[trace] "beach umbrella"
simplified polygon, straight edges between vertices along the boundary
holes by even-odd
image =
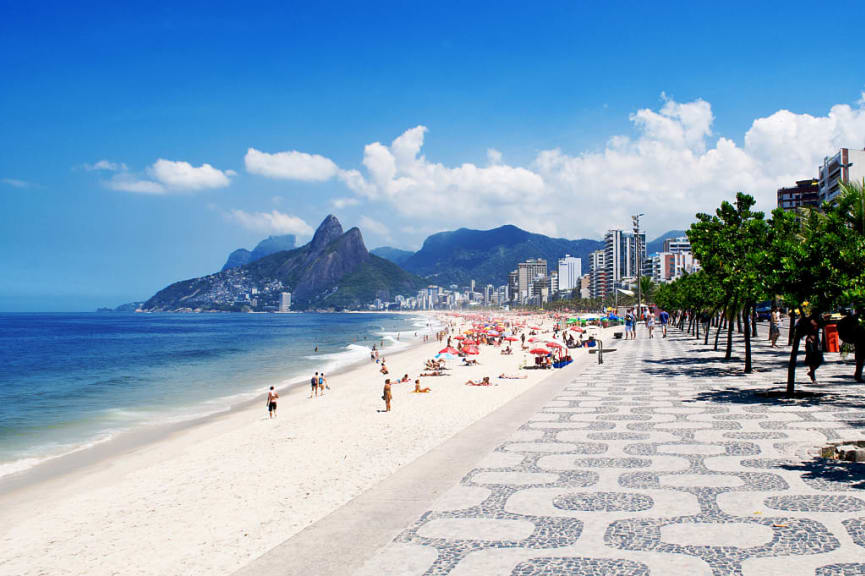
[[[550,351],[546,349],[542,348],[537,348],[529,351],[530,354],[537,355],[545,355],[550,353]]]
[[[499,332],[494,330],[490,330],[488,333],[489,335],[494,336],[498,336],[499,334]]]
[[[468,339],[463,342],[463,345],[467,345],[472,346],[477,345],[477,341],[469,339]]]
[[[448,353],[440,353],[436,355],[436,358],[447,360],[452,360],[456,358],[457,357],[452,354]]]
[[[520,339],[510,336],[503,339],[510,342],[518,341]]]
[[[562,348],[562,345],[559,344],[554,342],[548,342],[547,341],[546,346],[554,348]]]
[[[541,328],[533,326],[528,327],[533,330],[540,330]]]
[[[439,351],[439,354],[448,354],[455,355],[460,354],[458,350],[452,347],[447,347]]]
[[[462,340],[466,338],[466,337],[462,335],[460,335],[453,337],[457,340]]]
[[[462,349],[465,354],[471,355],[475,355],[479,354],[479,349],[475,346],[468,346]]]

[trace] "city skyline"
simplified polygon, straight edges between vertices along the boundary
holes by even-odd
[[[452,17],[456,5],[411,8],[402,5],[305,7],[261,6],[257,13],[215,6],[156,4],[145,10],[105,4],[84,11],[60,4],[35,10],[4,3],[0,57],[9,89],[0,91],[0,269],[0,310],[83,310],[147,297],[170,282],[215,271],[228,251],[251,246],[269,234],[293,233],[306,243],[318,218],[331,212],[362,229],[368,245],[415,249],[431,233],[465,227],[487,230],[506,223],[560,238],[597,238],[641,211],[649,239],[671,229],[686,228],[697,211],[709,210],[738,190],[755,195],[760,209],[772,209],[778,189],[818,175],[818,165],[842,148],[865,148],[865,80],[847,60],[860,52],[854,39],[839,32],[831,37],[833,49],[847,58],[828,58],[819,43],[788,44],[785,34],[810,23],[812,6],[789,2],[781,12],[770,7],[733,4],[702,10],[685,3],[661,9],[630,3],[625,17],[613,7],[553,5],[528,10],[515,4],[461,7],[459,20]],[[802,81],[818,73],[834,81],[813,86]],[[851,2],[843,8],[853,20],[865,10]]]

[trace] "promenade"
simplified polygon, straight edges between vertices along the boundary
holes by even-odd
[[[762,390],[783,388],[788,347],[772,350],[765,343],[766,324],[754,344],[754,374],[744,376],[740,359],[724,363],[723,354],[673,329],[667,339],[648,339],[644,328],[637,341],[615,341],[616,352],[606,355],[604,365],[585,361],[533,411],[460,473],[462,478],[393,536],[391,543],[371,553],[359,572],[363,575],[529,575],[582,574],[603,575],[726,574],[844,575],[865,574],[865,465],[828,462],[815,456],[826,441],[865,439],[865,388],[851,379],[852,368],[833,353],[818,372],[819,386],[800,386],[819,395],[797,401],[759,395]],[[320,544],[337,557],[341,552],[322,540]],[[367,518],[369,530],[377,530],[377,518]],[[805,368],[799,368],[799,382],[806,382]]]

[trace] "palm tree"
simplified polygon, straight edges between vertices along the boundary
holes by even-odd
[[[650,276],[642,276],[640,279],[640,285],[641,291],[646,303],[654,303],[654,294],[656,289],[656,285]]]

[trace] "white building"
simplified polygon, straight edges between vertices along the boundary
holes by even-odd
[[[823,164],[819,168],[819,191],[818,198],[820,203],[833,200],[838,194],[840,190],[840,183],[862,183],[865,176],[865,150],[859,150],[842,148],[834,156],[825,158]]]
[[[579,280],[582,274],[581,262],[580,258],[573,257],[568,254],[565,257],[558,260],[558,289],[561,291],[569,291],[579,287]]]
[[[665,239],[663,245],[663,252],[672,253],[691,253],[691,247],[690,242],[687,236],[681,236],[683,237],[669,238]]]
[[[284,313],[290,312],[291,306],[291,298],[292,296],[290,292],[282,292],[280,296],[280,301],[279,312]]]

